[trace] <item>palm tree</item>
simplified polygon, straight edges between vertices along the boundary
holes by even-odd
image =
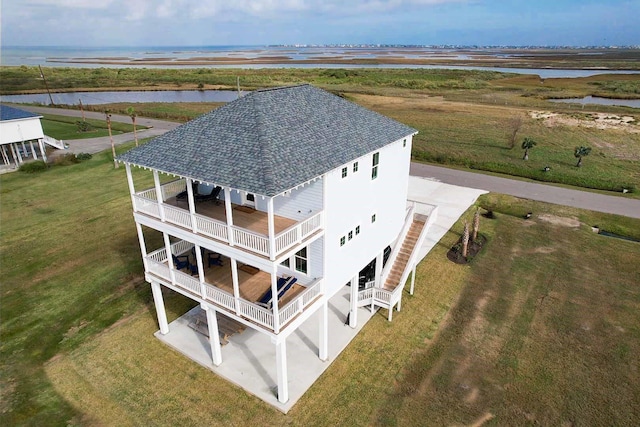
[[[529,149],[531,149],[538,144],[532,139],[528,137],[525,137],[522,143],[522,147],[525,151],[524,155],[523,160],[528,160],[528,155]]]
[[[576,167],[581,167],[582,163],[582,158],[589,155],[591,151],[591,147],[580,146],[575,148],[574,155],[578,160]]]
[[[138,147],[138,141],[136,129],[136,115],[135,111],[133,107],[128,107],[126,111],[129,116],[130,116],[132,120],[133,128],[135,143],[136,147]]]
[[[465,220],[462,241],[462,256],[466,259],[468,251],[469,237],[470,237],[468,224]]]

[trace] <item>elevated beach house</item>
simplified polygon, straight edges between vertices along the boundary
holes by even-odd
[[[317,344],[318,359],[326,360],[333,330],[328,327],[328,299],[342,291],[351,300],[343,319],[356,328],[358,307],[382,308],[399,309],[402,288],[416,264],[415,246],[422,240],[430,220],[414,213],[407,201],[411,146],[416,130],[309,84],[254,91],[120,156],[118,160],[125,164],[147,281],[151,283],[161,335],[169,332],[162,292],[163,286],[192,299],[204,309],[204,333],[208,335],[212,361],[215,366],[223,364],[221,347],[226,340],[221,327],[234,324],[266,334],[275,347],[277,388],[273,389],[279,402],[287,402],[289,395],[287,371],[287,341],[313,314],[318,330]],[[143,180],[148,188],[138,190],[136,183]],[[152,175],[133,168],[151,170]]]

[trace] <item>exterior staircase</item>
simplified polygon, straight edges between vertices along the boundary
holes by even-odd
[[[58,140],[47,135],[43,135],[43,142],[53,147],[60,149],[65,149],[69,147],[61,140]]]
[[[387,290],[392,291],[399,285],[402,277],[405,272],[408,263],[423,230],[426,224],[426,220],[423,218],[414,218],[411,226],[404,240],[390,272],[385,281],[383,288]]]

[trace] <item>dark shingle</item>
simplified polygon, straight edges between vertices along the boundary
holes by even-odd
[[[0,104],[0,120],[3,121],[22,119],[28,118],[41,117],[40,115],[12,107]]]
[[[170,173],[267,196],[273,196],[316,177],[403,137],[414,134],[416,130],[389,118],[354,104],[328,92],[309,85],[296,86],[255,91],[185,124],[119,157],[121,161]]]

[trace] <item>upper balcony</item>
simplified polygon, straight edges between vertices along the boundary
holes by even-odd
[[[251,252],[257,255],[273,260],[291,248],[301,244],[323,228],[323,210],[316,212],[299,221],[259,210],[245,208],[230,201],[229,190],[225,191],[226,196],[222,203],[214,201],[197,201],[187,187],[187,180],[179,179],[148,189],[133,193],[132,198],[134,211],[183,228],[192,232]],[[175,196],[189,192],[189,197],[179,198]],[[269,232],[271,221],[273,232]],[[158,198],[158,187],[161,191]]]

